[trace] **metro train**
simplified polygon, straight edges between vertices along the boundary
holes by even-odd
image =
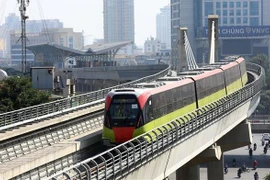
[[[244,58],[238,56],[234,61],[220,62],[190,71],[180,73],[174,77],[163,77],[158,79],[154,82],[138,84],[131,88],[115,89],[109,92],[105,99],[104,124],[102,138],[104,146],[110,146],[122,143],[162,125],[176,118],[177,118],[219,99],[236,91],[243,87],[248,81],[246,69],[246,64]]]

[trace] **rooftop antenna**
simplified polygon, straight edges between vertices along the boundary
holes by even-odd
[[[21,36],[20,36],[22,47],[22,72],[25,73],[26,71],[26,39],[27,41],[26,34],[26,30],[25,25],[26,19],[30,18],[26,15],[26,7],[28,7],[30,2],[30,0],[17,0],[18,4],[20,4],[19,11],[20,11],[21,19]]]

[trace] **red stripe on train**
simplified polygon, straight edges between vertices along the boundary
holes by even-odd
[[[120,143],[125,142],[133,138],[132,135],[133,137],[133,133],[135,129],[135,127],[113,127],[112,130],[113,130],[115,135],[115,139],[116,143]]]

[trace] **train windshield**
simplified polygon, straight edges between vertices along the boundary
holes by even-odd
[[[112,121],[116,120],[114,121],[120,122],[117,120],[130,121],[135,121],[137,118],[139,114],[139,106],[137,101],[136,96],[132,95],[115,95],[112,100],[109,109],[109,113]]]

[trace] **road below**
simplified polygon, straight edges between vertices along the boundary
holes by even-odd
[[[256,143],[257,145],[257,150],[253,152],[253,157],[249,159],[249,153],[248,148],[247,146],[230,151],[224,153],[224,163],[227,163],[229,172],[223,176],[225,180],[239,179],[237,176],[237,171],[239,167],[243,165],[244,162],[248,168],[249,167],[251,170],[249,173],[245,172],[246,173],[242,173],[241,179],[246,180],[254,180],[254,173],[257,171],[259,175],[259,179],[263,179],[264,178],[266,174],[270,172],[270,150],[269,148],[267,154],[263,154],[263,147],[261,144],[261,140],[262,134],[253,134],[253,143],[251,147],[253,148],[253,144]],[[200,172],[200,180],[207,180],[207,172],[206,165],[201,165]],[[256,171],[252,169],[254,160],[258,161],[258,167]],[[232,167],[232,161],[234,157],[237,160],[236,167]],[[176,180],[176,176],[174,172],[169,178],[171,180]]]

